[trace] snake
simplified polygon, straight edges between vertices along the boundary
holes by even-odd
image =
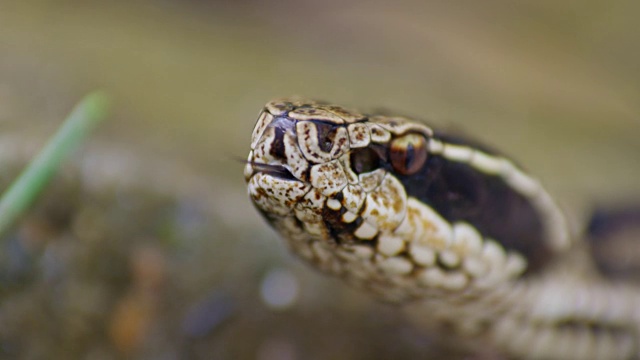
[[[363,113],[325,102],[293,97],[270,101],[261,109],[251,137],[250,150],[244,171],[249,197],[259,212],[280,235],[292,253],[320,271],[336,277],[381,301],[401,307],[413,320],[436,332],[442,332],[461,344],[467,343],[518,359],[640,359],[640,287],[632,282],[616,281],[602,274],[595,264],[586,241],[542,183],[507,156],[476,141],[436,129],[418,119],[384,113]]]

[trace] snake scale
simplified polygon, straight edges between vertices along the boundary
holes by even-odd
[[[462,342],[468,340],[492,348],[510,358],[535,359],[637,359],[640,355],[640,289],[636,284],[613,281],[599,274],[582,239],[572,229],[563,212],[542,185],[505,156],[472,141],[440,132],[417,120],[399,116],[361,114],[335,105],[298,98],[270,101],[260,113],[251,138],[251,149],[244,172],[250,197],[257,208],[284,240],[292,252],[321,271],[336,276],[384,301],[404,306],[414,320],[436,331],[446,332]]]

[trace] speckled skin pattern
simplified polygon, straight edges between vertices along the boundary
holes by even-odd
[[[321,271],[334,275],[384,301],[402,305],[415,320],[437,331],[446,331],[463,341],[468,340],[515,358],[548,359],[638,359],[640,343],[640,290],[634,286],[610,282],[594,271],[581,241],[572,232],[561,210],[539,182],[502,155],[439,132],[418,121],[402,117],[360,114],[337,106],[298,98],[270,101],[261,112],[252,135],[250,152],[244,173],[250,197],[260,212],[283,237],[291,251]]]

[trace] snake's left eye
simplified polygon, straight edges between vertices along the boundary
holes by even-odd
[[[403,175],[410,175],[415,173],[421,169],[427,160],[427,144],[424,136],[417,134],[408,134],[401,137],[396,138],[390,143],[389,158],[394,170]]]

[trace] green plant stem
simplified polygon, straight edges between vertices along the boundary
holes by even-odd
[[[102,92],[97,91],[87,95],[77,104],[56,133],[50,138],[45,146],[27,166],[20,175],[5,192],[0,199],[0,235],[4,234],[28,208],[38,196],[45,186],[50,180],[62,162],[88,135],[97,124],[106,117],[109,105],[108,97]]]

